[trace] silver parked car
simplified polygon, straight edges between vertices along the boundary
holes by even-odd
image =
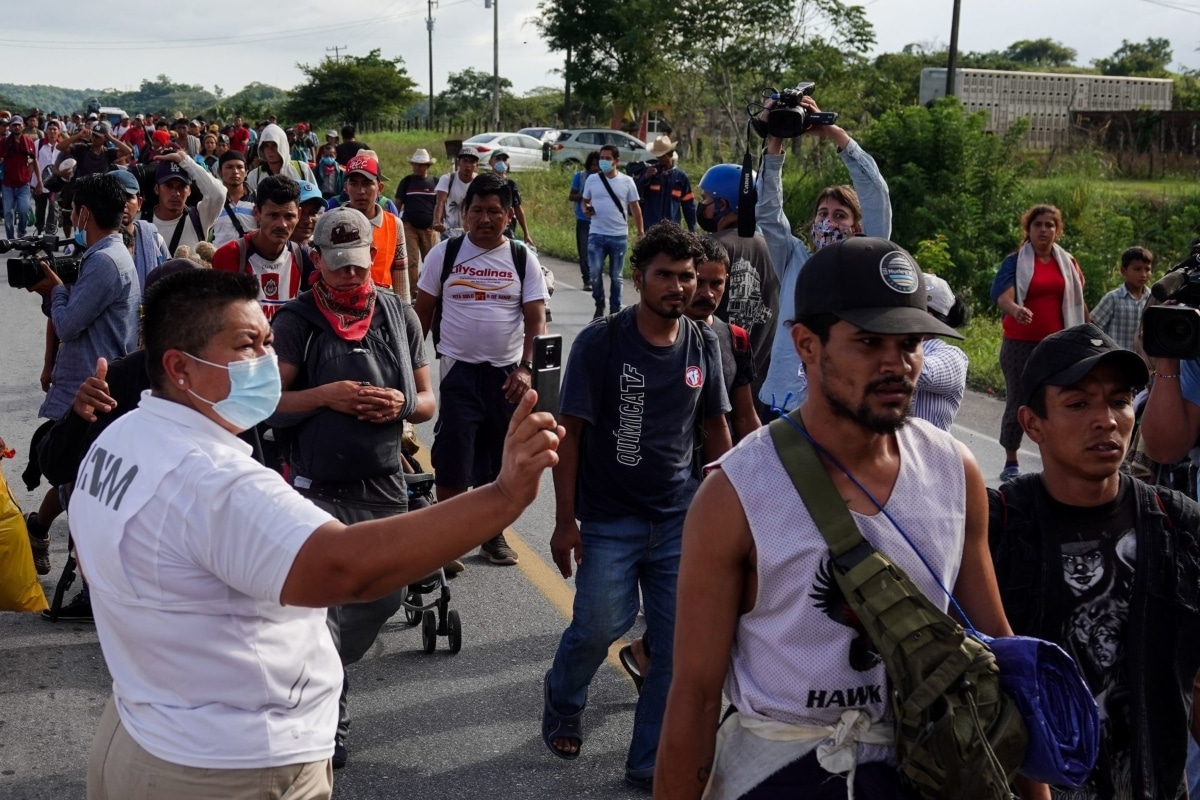
[[[480,165],[486,168],[488,160],[493,152],[499,150],[509,154],[509,169],[515,172],[546,168],[546,164],[543,158],[543,146],[542,142],[530,136],[517,133],[492,132],[477,135],[466,139],[462,144],[474,146],[480,157]]]
[[[597,150],[603,145],[615,145],[619,150],[619,156],[622,163],[652,159],[644,142],[618,130],[598,128],[564,130],[560,133],[557,141],[551,145],[551,161],[556,162],[583,164],[589,152]]]

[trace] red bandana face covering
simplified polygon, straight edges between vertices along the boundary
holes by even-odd
[[[317,280],[312,289],[317,307],[330,324],[337,336],[347,341],[357,342],[364,338],[369,330],[376,300],[376,288],[369,278],[364,284],[349,290],[338,290],[331,287],[322,280]]]

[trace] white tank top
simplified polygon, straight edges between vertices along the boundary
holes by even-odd
[[[886,671],[867,635],[861,632],[830,571],[828,549],[779,460],[766,426],[739,443],[720,463],[742,503],[757,550],[758,592],[754,609],[738,619],[725,694],[743,715],[795,724],[835,724],[846,709],[865,709],[873,723],[889,717]],[[912,419],[897,434],[901,463],[896,483],[885,507],[915,543],[948,589],[953,590],[962,558],[965,518],[965,478],[962,458],[952,437],[922,420]],[[883,514],[867,515],[852,513],[865,539],[895,562],[935,605],[945,610],[949,602],[919,558]]]

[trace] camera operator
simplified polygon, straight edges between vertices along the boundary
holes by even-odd
[[[128,195],[116,177],[105,174],[76,178],[71,221],[76,242],[83,251],[77,283],[68,288],[47,262],[41,262],[44,278],[28,290],[40,294],[48,308],[45,369],[42,376],[42,389],[48,393],[37,416],[50,420],[36,430],[30,452],[51,424],[71,410],[76,390],[93,373],[98,358],[115,360],[137,349],[140,289],[133,259],[118,233]],[[39,575],[49,573],[49,526],[63,509],[56,488],[50,488],[38,512],[27,519],[35,563]],[[25,482],[35,488],[41,474],[33,460]]]
[[[874,160],[838,125],[823,125],[810,128],[810,134],[830,139],[837,147],[839,155],[849,171],[854,186],[830,186],[822,190],[817,197],[811,227],[812,247],[794,235],[783,208],[782,168],[785,159],[783,138],[768,135],[759,180],[756,216],[767,243],[772,264],[780,281],[780,306],[768,373],[759,393],[760,400],[769,406],[777,405],[787,410],[797,408],[804,399],[806,385],[799,376],[800,360],[793,346],[789,328],[794,316],[796,282],[801,270],[814,252],[827,245],[858,234],[888,239],[891,232],[891,209],[888,188]],[[820,109],[810,95],[799,100],[807,113],[820,113]]]
[[[1183,360],[1159,357],[1156,362],[1150,392],[1143,413],[1140,428],[1145,454],[1151,459],[1162,464],[1176,463],[1184,459],[1200,437],[1200,360]],[[1191,243],[1191,263],[1200,266],[1200,236]]]

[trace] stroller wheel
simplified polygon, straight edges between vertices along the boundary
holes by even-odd
[[[410,587],[407,591],[404,598],[404,616],[406,624],[411,627],[417,625],[421,620],[421,612],[408,607],[408,605],[421,606],[421,595]]]
[[[460,616],[457,610],[449,610],[447,617],[447,633],[449,650],[452,654],[457,653],[461,650],[462,642],[462,632]]]
[[[429,655],[435,651],[437,642],[437,619],[435,613],[431,610],[425,610],[422,616],[422,641],[424,652]]]

